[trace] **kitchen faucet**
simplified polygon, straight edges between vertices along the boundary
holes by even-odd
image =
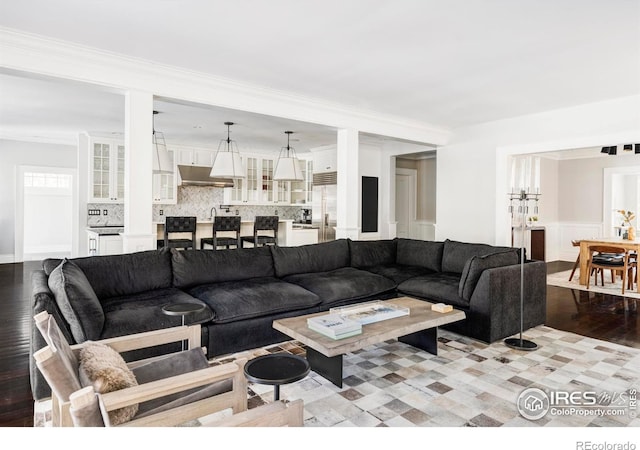
[[[214,205],[214,207],[211,208],[210,212],[210,216],[212,220],[213,220],[216,215],[217,217],[217,210]],[[215,210],[215,214],[214,216],[214,212]]]

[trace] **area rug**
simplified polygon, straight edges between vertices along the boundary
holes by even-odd
[[[579,285],[579,268],[570,282],[569,279],[571,270],[551,274],[547,275],[547,284],[553,286],[561,287],[578,290],[594,292],[611,295],[622,296],[622,287],[621,278],[618,273],[616,277],[616,283],[611,283],[611,277],[610,273],[605,273],[605,285],[601,287],[600,282],[596,287],[592,282],[588,290],[584,285]],[[637,286],[634,282],[634,289],[632,290],[625,289],[624,297],[638,299],[640,299],[640,295],[637,291]]]
[[[582,427],[590,426],[609,427],[640,426],[636,408],[630,400],[640,386],[640,350],[577,335],[543,326],[525,331],[524,337],[538,343],[539,349],[532,352],[514,350],[499,342],[489,345],[443,330],[439,331],[437,356],[394,340],[384,342],[344,356],[344,385],[340,389],[313,371],[303,380],[281,387],[281,398],[291,400],[304,399],[304,426],[309,427]],[[563,405],[537,419],[524,418],[517,399],[525,392],[543,392],[554,400],[570,397],[575,405]],[[295,341],[288,342],[214,360],[212,364],[221,364],[239,357],[253,357],[263,354],[282,352],[305,355],[305,346]],[[250,409],[273,400],[273,386],[249,384],[248,401]],[[231,411],[224,411],[189,423],[184,426],[201,426],[226,416]],[[42,408],[37,424],[44,425],[47,411]],[[589,404],[592,398],[598,399],[596,405]]]

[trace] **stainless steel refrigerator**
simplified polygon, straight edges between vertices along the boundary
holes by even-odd
[[[337,174],[333,172],[326,173],[314,174],[314,180],[312,198],[312,224],[318,227],[318,241],[323,242],[335,240],[336,236],[335,228],[337,223]]]

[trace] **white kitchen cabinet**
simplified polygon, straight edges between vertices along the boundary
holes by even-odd
[[[205,166],[212,167],[213,159],[215,152],[210,150],[202,149],[180,149],[178,152],[178,164],[182,165],[186,165]]]
[[[279,181],[273,180],[273,176],[277,157],[269,157],[253,154],[255,155],[242,155],[246,175],[245,179],[237,180],[233,188],[225,188],[224,197],[226,204],[270,205],[277,204],[285,205],[310,203],[313,161],[300,160],[302,170],[305,175],[305,179],[299,182]]]
[[[176,152],[174,149],[166,149],[173,168],[173,172],[168,174],[153,174],[153,204],[177,204],[177,182],[175,158]]]
[[[313,182],[313,160],[308,160],[300,159],[300,163],[303,176],[303,180],[290,182],[290,204],[295,205],[311,204],[312,198],[311,199]]]
[[[99,256],[121,254],[123,253],[123,245],[122,236],[118,234],[114,235],[102,235],[93,231],[87,231],[89,256]]]
[[[124,201],[124,180],[125,158],[125,148],[123,143],[113,140],[98,138],[90,138],[89,166],[89,202],[94,203],[115,203]]]

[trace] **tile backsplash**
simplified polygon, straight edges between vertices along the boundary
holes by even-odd
[[[214,187],[194,186],[179,186],[177,204],[153,205],[153,222],[163,222],[165,216],[195,216],[200,220],[209,220],[212,206],[217,209],[217,215],[236,215],[236,209],[243,220],[251,220],[260,215],[276,215],[285,220],[299,220],[301,216],[301,206],[265,205],[230,205],[229,213],[221,209],[219,205],[224,205],[223,189]],[[95,209],[100,211],[100,215],[88,215],[87,226],[124,225],[124,204],[88,204],[88,210]],[[107,214],[103,214],[106,210]]]
[[[95,210],[99,211],[99,215],[88,215],[87,220],[87,226],[107,226],[111,225],[116,226],[122,226],[124,223],[124,204],[99,204],[89,203],[87,206],[88,211]]]

